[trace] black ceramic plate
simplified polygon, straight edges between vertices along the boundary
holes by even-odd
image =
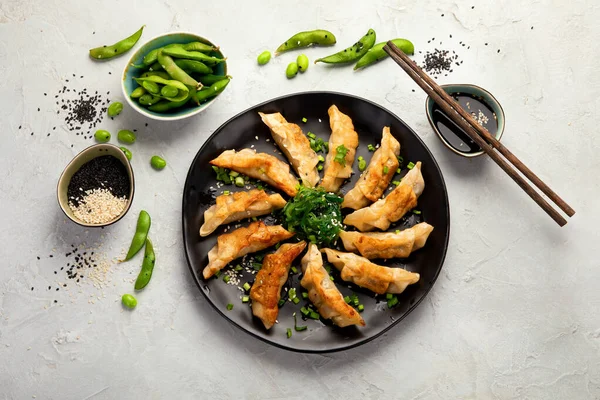
[[[190,270],[201,291],[219,314],[250,334],[269,343],[289,350],[305,352],[327,352],[347,349],[364,343],[380,335],[399,322],[420,303],[431,288],[442,267],[449,239],[449,208],[446,187],[440,170],[431,153],[411,128],[393,114],[372,102],[346,94],[326,92],[308,92],[281,97],[253,107],[232,118],[215,131],[198,152],[189,170],[183,193],[183,235],[185,249]],[[203,222],[203,212],[214,203],[214,196],[222,194],[223,190],[243,190],[232,185],[221,187],[216,193],[217,182],[209,162],[226,149],[253,148],[260,152],[266,152],[285,160],[284,156],[277,152],[269,131],[258,116],[259,111],[267,113],[279,112],[289,121],[299,124],[305,133],[310,131],[327,141],[330,134],[327,110],[333,104],[351,117],[359,136],[360,144],[357,153],[369,161],[372,154],[368,152],[367,145],[380,143],[382,127],[390,126],[392,134],[400,141],[405,168],[401,175],[407,173],[406,164],[410,161],[422,161],[422,171],[426,185],[418,203],[419,215],[412,213],[392,226],[390,230],[403,229],[424,220],[435,227],[425,247],[405,259],[385,262],[374,260],[380,264],[399,266],[422,275],[419,283],[408,287],[399,297],[399,304],[389,310],[384,296],[375,296],[369,291],[348,285],[334,272],[335,283],[344,295],[357,293],[364,308],[362,315],[367,327],[338,328],[325,321],[301,319],[300,307],[306,305],[305,299],[298,304],[287,301],[280,310],[277,324],[269,331],[265,330],[260,320],[253,318],[250,306],[241,302],[242,292],[235,286],[226,283],[221,279],[203,280],[202,271],[208,262],[207,253],[215,245],[217,236],[224,232],[225,227],[221,227],[206,239],[199,236],[199,229]],[[300,296],[299,274],[291,274],[285,288],[296,287]],[[239,287],[245,282],[252,284],[255,276],[244,270]],[[294,331],[294,311],[298,317],[298,325],[306,325],[309,329],[299,332]],[[343,193],[351,189],[360,174],[356,174],[342,188]],[[293,334],[291,338],[286,337],[286,328],[292,328]],[[300,272],[300,255],[294,264]],[[235,305],[231,312],[226,309],[227,303]],[[307,123],[301,121],[306,117]]]

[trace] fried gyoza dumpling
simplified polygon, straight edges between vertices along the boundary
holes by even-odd
[[[230,195],[221,195],[216,198],[216,204],[212,206],[204,212],[204,222],[200,229],[200,236],[206,236],[211,234],[218,226],[241,220],[245,218],[250,218],[263,215],[268,214],[277,209],[285,207],[286,201],[278,194],[269,195],[263,190],[254,189],[247,192],[236,192]]]
[[[230,262],[247,254],[263,250],[295,235],[287,231],[281,226],[267,226],[261,221],[251,223],[248,227],[241,227],[229,233],[220,235],[217,240],[217,244],[208,252],[208,264],[203,271],[203,275],[206,280],[224,267]]]
[[[227,150],[209,163],[219,167],[226,168],[242,173],[250,177],[261,180],[282,191],[293,197],[297,192],[298,180],[290,173],[288,164],[279,160],[275,157],[265,153],[258,153],[251,149],[243,149],[238,152],[234,150]]]
[[[324,176],[320,184],[327,192],[337,192],[344,181],[351,176],[352,170],[352,166],[358,144],[358,135],[354,129],[352,121],[350,117],[344,114],[333,104],[328,110],[330,121],[330,125],[332,132],[329,141],[329,150],[324,165]],[[341,150],[346,152],[345,157],[343,152],[338,155],[338,147],[344,145]]]
[[[391,135],[389,127],[384,127],[380,146],[373,155],[367,168],[354,187],[344,197],[344,201],[341,207],[348,207],[356,210],[365,207],[374,202],[380,199],[395,174],[398,167],[399,163],[397,158],[400,152],[400,143]]]
[[[255,316],[261,319],[266,329],[270,329],[275,323],[278,315],[280,295],[281,289],[287,280],[290,267],[294,259],[303,251],[306,246],[306,242],[302,241],[294,244],[285,243],[277,251],[264,257],[262,267],[257,274],[253,285],[250,291],[250,297],[252,300],[252,311]]]
[[[316,306],[322,318],[331,319],[336,326],[345,327],[351,325],[358,325],[365,326],[365,322],[356,310],[345,302],[344,298],[335,285],[330,279],[329,275],[323,266],[322,256],[316,245],[311,243],[306,254],[301,261],[304,274],[300,284],[307,290],[310,301]]]
[[[289,123],[280,113],[266,114],[259,112],[261,119],[270,129],[273,137],[276,143],[286,156],[300,177],[304,186],[313,187],[319,182],[319,176],[317,166],[319,161],[318,156],[311,148],[308,138],[303,134],[302,130],[297,124]]]
[[[364,257],[369,259],[380,258],[386,259],[393,258],[404,258],[409,256],[412,252],[421,248],[424,246],[429,235],[433,229],[433,226],[423,222],[397,233],[391,232],[364,233],[340,231],[340,237],[346,250],[355,252],[357,251]]]
[[[325,248],[321,250],[326,253],[329,262],[333,264],[341,273],[341,278],[345,281],[350,282],[379,294],[389,293],[398,294],[403,292],[409,284],[413,284],[419,281],[421,275],[399,268],[393,268],[376,265],[365,258],[352,253],[347,253]]]
[[[417,199],[421,194],[424,188],[424,181],[421,172],[421,162],[417,162],[413,169],[408,172],[399,185],[384,198],[379,200],[368,207],[357,210],[347,216],[344,220],[344,224],[351,225],[363,232],[375,229],[386,230],[392,222],[399,220],[407,212],[417,205]]]

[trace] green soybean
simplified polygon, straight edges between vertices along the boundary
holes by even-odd
[[[297,63],[299,72],[305,72],[308,68],[309,64],[309,60],[307,56],[304,54],[302,54],[297,57]]]
[[[130,36],[112,45],[108,46],[103,46],[99,47],[89,50],[89,53],[92,58],[99,59],[108,59],[113,57],[124,53],[130,50],[137,42],[141,36],[145,26],[142,26],[140,29]]]
[[[142,87],[144,87],[148,93],[153,94],[155,95],[160,93],[160,88],[157,83],[150,81],[142,81]]]
[[[130,95],[130,97],[135,99],[138,98],[139,98],[145,94],[146,94],[146,91],[142,86],[135,88]]]
[[[175,64],[188,73],[192,73],[209,74],[213,72],[212,68],[209,67],[205,64],[199,61],[193,60],[179,59],[175,59]]]
[[[315,63],[321,62],[333,64],[348,63],[361,58],[374,45],[376,38],[376,34],[373,29],[369,29],[369,31],[358,41],[353,45],[339,52],[326,57],[315,60]]]
[[[149,70],[150,71],[159,71],[163,70],[162,66],[157,60],[156,62],[150,65]]]
[[[120,130],[117,137],[119,142],[120,142],[128,144],[133,144],[136,140],[136,136],[133,131],[127,130]]]
[[[188,86],[198,87],[199,83],[185,72],[183,69],[178,66],[172,58],[164,53],[164,49],[161,49],[158,53],[158,60],[164,70],[168,73],[171,78],[179,81],[184,84]],[[175,94],[168,97],[173,97],[177,95],[177,91]]]
[[[151,82],[157,84],[163,85],[172,86],[178,89],[178,95],[173,97],[164,97],[168,100],[173,101],[180,101],[184,99],[188,96],[190,89],[184,84],[177,80],[170,79],[165,79],[158,76],[149,76],[144,78],[137,78],[135,79],[138,83],[143,85],[144,82]],[[156,94],[160,93],[160,88],[159,90]]]
[[[136,227],[136,231],[134,235],[129,249],[124,261],[131,259],[145,244],[150,227],[151,223],[151,219],[149,214],[144,210],[142,210],[139,215]]]
[[[222,75],[218,75],[209,74],[205,75],[202,75],[198,77],[197,76],[197,80],[201,82],[204,85],[209,86],[221,80],[226,79],[232,79],[232,77],[228,75],[226,76]]]
[[[142,95],[138,100],[138,102],[142,105],[146,106],[150,106],[157,103],[161,100],[161,97],[152,95],[153,94],[146,94]]]
[[[159,156],[155,156],[157,155],[151,157],[151,161],[150,162],[152,167],[158,170],[161,170],[165,168],[167,164],[165,160]]]
[[[176,102],[165,100],[163,100],[153,105],[148,108],[149,110],[154,112],[161,113],[181,107],[190,101],[192,101],[198,104],[195,98],[196,92],[196,88],[190,88],[190,90],[187,97],[180,101]]]
[[[120,147],[120,150],[123,151],[123,152],[128,160],[131,160],[132,158],[132,154],[130,150],[125,147]]]
[[[226,78],[213,83],[209,88],[205,88],[197,92],[196,96],[196,100],[200,103],[208,99],[216,96],[221,93],[230,82],[230,78]]]
[[[312,31],[308,31],[300,32],[294,35],[278,47],[276,51],[276,55],[282,52],[294,49],[306,47],[313,45],[322,45],[326,46],[336,44],[336,37],[330,32],[326,30],[314,30]]]
[[[175,58],[180,58],[193,60],[200,61],[206,64],[211,66],[225,61],[225,59],[216,58],[216,57],[209,56],[203,53],[194,51],[188,51],[178,47],[167,47],[162,49],[163,54],[168,55]]]
[[[144,56],[143,61],[142,61],[145,66],[149,66],[153,64],[157,61],[157,57],[159,49],[154,49],[149,52]]]
[[[152,276],[153,271],[155,264],[155,254],[151,240],[147,237],[145,244],[144,259],[142,265],[141,270],[136,280],[135,285],[135,290],[141,290],[146,287],[150,280]]]
[[[366,67],[375,63],[383,59],[388,57],[388,55],[383,49],[387,42],[382,42],[377,44],[376,44],[364,55],[360,58],[354,68],[354,70]],[[404,39],[393,39],[392,42],[403,52],[408,55],[414,55],[414,47],[413,43],[408,40]]]
[[[263,65],[267,64],[270,60],[271,59],[271,55],[270,51],[266,50],[265,50],[257,57],[257,61],[259,65]]]
[[[161,95],[165,97],[173,97],[177,95],[178,93],[178,89],[174,87],[170,86],[163,86],[161,89]]]
[[[109,105],[107,112],[108,116],[112,118],[117,116],[122,112],[123,108],[123,104],[120,102],[114,102]]]
[[[111,135],[108,131],[104,130],[97,130],[94,135],[96,141],[100,143],[105,143],[109,141],[111,137]]]
[[[124,294],[122,297],[122,304],[126,307],[130,309],[134,309],[137,305],[137,300],[133,295],[129,294]]]
[[[182,45],[178,45],[181,47],[185,50],[188,51],[196,51],[206,53],[208,53],[219,50],[219,47],[215,47],[211,45],[199,42],[192,42]]]
[[[286,69],[286,77],[289,79],[293,78],[297,75],[298,71],[298,64],[295,62],[289,63]]]
[[[167,72],[163,71],[149,71],[144,73],[139,77],[144,78],[146,78],[152,76],[157,76],[163,79],[164,79],[168,80],[172,78],[170,76]]]

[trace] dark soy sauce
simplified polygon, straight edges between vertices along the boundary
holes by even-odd
[[[432,109],[432,119],[434,124],[447,142],[456,150],[465,153],[474,153],[482,150],[475,142],[471,140],[464,130],[454,123],[435,102]],[[456,92],[458,93],[451,93],[451,96],[484,127],[489,131],[492,136],[496,135],[498,127],[496,115],[485,101],[481,97],[477,97],[470,94]]]

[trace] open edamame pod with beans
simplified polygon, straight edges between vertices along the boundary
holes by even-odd
[[[358,41],[353,45],[339,52],[326,57],[315,60],[315,64],[319,62],[334,64],[340,64],[352,62],[359,59],[367,53],[369,49],[373,47],[376,39],[376,34],[373,29],[369,29],[369,31]]]
[[[89,50],[89,53],[92,58],[99,59],[109,59],[116,56],[120,55],[130,50],[137,42],[140,38],[144,29],[145,25],[140,28],[140,29],[130,36],[112,45],[108,46],[103,46],[95,48]]]
[[[135,78],[136,82],[143,86],[147,91],[156,96],[159,96],[161,89],[161,85],[166,86],[170,86],[179,90],[177,96],[168,97],[166,96],[161,96],[161,97],[170,101],[181,101],[186,98],[189,92],[189,88],[184,84],[177,80],[172,79],[170,80],[164,79],[158,76],[151,76],[144,78]],[[156,85],[157,89],[156,92],[149,90],[149,84]]]
[[[382,49],[388,41],[376,44],[370,49],[367,52],[367,53],[360,58],[354,68],[354,70],[366,67],[375,63],[390,56]],[[403,52],[408,55],[414,55],[414,47],[413,43],[408,40],[399,38],[399,39],[390,40]]]
[[[336,37],[330,32],[326,30],[313,30],[309,31],[299,32],[291,37],[277,48],[274,55],[290,50],[307,47],[314,45],[329,46],[336,43]]]

